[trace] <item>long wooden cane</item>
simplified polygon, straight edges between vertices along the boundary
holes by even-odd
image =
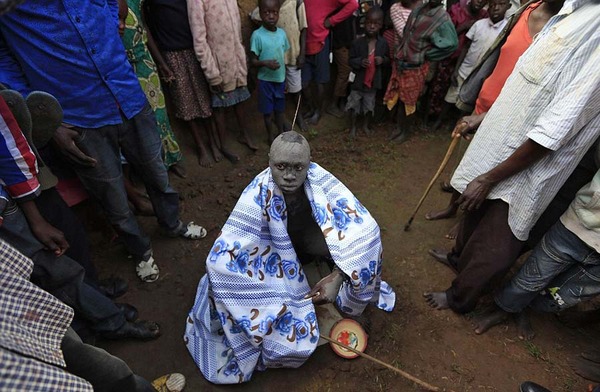
[[[453,138],[443,159],[437,171],[431,180],[426,189],[424,193],[417,204],[410,218],[404,227],[404,231],[408,231],[417,213],[431,189],[439,177],[446,166],[453,152],[459,141],[462,136],[462,131],[469,125],[465,122],[460,122],[455,126],[453,133]]]
[[[403,377],[409,380],[430,391],[439,391],[440,389],[421,380],[400,369],[397,368],[380,360],[346,345],[328,337],[321,334],[319,336],[323,339],[329,342],[337,345],[358,355],[378,364],[387,368],[399,374]]]

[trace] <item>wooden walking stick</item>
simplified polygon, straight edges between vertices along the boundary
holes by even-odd
[[[429,391],[440,391],[440,389],[421,380],[415,377],[404,371],[382,361],[371,356],[346,345],[328,337],[320,334],[320,338],[337,345],[358,355],[378,364],[387,368],[399,374],[403,377],[424,388]]]
[[[404,231],[408,231],[417,213],[434,184],[437,180],[446,166],[455,148],[459,141],[462,136],[462,132],[468,127],[468,122],[462,121],[457,124],[452,133],[453,137],[451,142],[445,155],[437,171],[431,180],[426,189],[424,193],[417,204],[410,218],[404,227]]]

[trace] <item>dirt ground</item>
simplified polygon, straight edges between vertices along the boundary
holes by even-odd
[[[421,295],[425,290],[446,289],[452,280],[452,272],[431,260],[426,251],[432,247],[451,248],[451,242],[442,237],[456,220],[433,223],[422,219],[426,211],[444,205],[449,197],[435,187],[409,232],[404,232],[403,227],[420,195],[443,156],[448,140],[444,133],[421,132],[402,145],[389,144],[386,139],[391,124],[378,126],[371,137],[362,136],[351,142],[347,136],[347,121],[326,116],[318,127],[306,135],[310,139],[313,159],[341,179],[357,196],[376,218],[381,227],[384,247],[384,277],[397,292],[396,310],[389,314],[376,310],[372,311],[373,325],[367,353],[404,370],[432,384],[456,391],[517,391],[521,381],[534,380],[556,391],[585,391],[588,383],[573,373],[567,364],[599,333],[599,328],[569,329],[549,315],[538,315],[532,320],[538,336],[530,343],[519,341],[514,325],[499,327],[482,336],[475,336],[468,317],[458,316],[449,311],[435,311],[428,308]],[[96,229],[91,232],[96,263],[105,276],[112,273],[128,278],[131,288],[121,300],[138,306],[141,318],[159,321],[163,334],[158,340],[149,342],[99,342],[100,346],[121,357],[138,373],[150,379],[166,372],[179,371],[188,377],[188,391],[225,391],[229,390],[268,391],[284,388],[290,391],[405,391],[416,390],[413,385],[394,373],[364,359],[344,360],[334,355],[328,346],[319,347],[313,356],[300,369],[277,369],[255,374],[253,380],[243,386],[215,386],[205,381],[187,351],[182,339],[186,316],[193,303],[197,284],[204,271],[204,261],[208,251],[242,190],[252,178],[266,166],[268,148],[261,118],[249,113],[247,124],[261,148],[255,155],[237,143],[231,143],[243,158],[239,163],[221,162],[208,170],[197,166],[190,136],[176,123],[177,132],[186,157],[187,179],[173,178],[173,184],[181,195],[183,217],[206,226],[210,233],[203,241],[187,241],[162,237],[153,218],[139,218],[145,229],[152,237],[156,258],[161,268],[161,280],[152,284],[142,284],[135,276],[133,267],[120,244],[110,243],[107,234]],[[252,103],[248,103],[248,112],[253,114]]]
[[[452,242],[443,238],[456,219],[432,223],[423,218],[426,211],[446,205],[449,196],[435,187],[409,231],[404,233],[403,228],[421,194],[443,156],[448,144],[448,133],[421,131],[403,145],[389,144],[386,139],[392,124],[379,125],[371,137],[360,135],[356,141],[349,141],[347,133],[348,121],[325,116],[319,126],[305,135],[311,143],[313,159],[343,181],[372,213],[381,227],[384,250],[383,278],[393,286],[397,294],[396,309],[391,313],[372,310],[373,323],[367,353],[404,370],[423,380],[447,390],[516,392],[521,381],[533,380],[555,391],[586,391],[588,382],[578,377],[567,365],[600,333],[600,328],[592,326],[581,329],[570,329],[561,324],[551,315],[536,315],[532,322],[538,336],[531,342],[520,341],[513,323],[495,328],[483,336],[475,336],[469,316],[458,316],[449,311],[430,310],[422,297],[422,292],[433,289],[446,289],[452,280],[452,272],[432,260],[427,254],[429,247],[451,248]],[[185,156],[188,179],[171,178],[173,185],[180,193],[183,218],[204,225],[208,230],[208,237],[201,241],[187,241],[162,237],[153,218],[138,218],[146,231],[151,235],[156,259],[161,269],[161,280],[152,284],[141,283],[135,276],[134,266],[118,243],[110,241],[111,235],[96,222],[88,222],[96,263],[103,275],[117,274],[129,280],[131,290],[120,300],[138,306],[141,318],[159,321],[163,336],[152,342],[119,342],[101,341],[97,344],[125,360],[135,372],[149,379],[174,371],[183,373],[188,379],[187,391],[339,391],[410,391],[419,389],[395,373],[365,359],[345,360],[336,356],[327,345],[319,347],[311,358],[299,369],[273,369],[255,374],[252,381],[241,386],[216,386],[207,382],[196,367],[183,342],[186,316],[193,303],[198,281],[205,271],[204,259],[241,192],[253,177],[267,166],[267,147],[263,121],[256,113],[254,101],[246,105],[248,117],[245,123],[260,144],[260,150],[255,154],[233,140],[232,145],[242,158],[236,165],[224,160],[210,168],[201,168],[197,165],[191,137],[180,123],[173,123]],[[243,13],[250,11],[255,0],[239,0]],[[292,117],[294,108],[288,108],[288,118]],[[249,29],[245,22],[244,35],[248,37]],[[457,164],[453,158],[449,166]]]

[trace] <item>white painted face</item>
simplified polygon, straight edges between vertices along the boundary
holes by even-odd
[[[310,148],[306,139],[296,132],[285,132],[277,137],[272,144],[269,155],[269,163],[274,181],[284,194],[291,194],[301,189],[307,177],[307,173],[310,162]]]

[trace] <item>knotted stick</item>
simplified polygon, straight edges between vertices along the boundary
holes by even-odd
[[[453,131],[453,138],[443,159],[437,171],[431,180],[422,196],[419,201],[406,225],[404,227],[404,231],[408,231],[417,213],[431,189],[439,177],[446,166],[455,148],[459,141],[462,136],[462,132],[467,126],[468,128],[468,123],[461,121],[456,126]]]
[[[403,377],[415,383],[429,391],[440,391],[440,389],[421,380],[415,377],[404,371],[384,362],[369,355],[361,352],[355,349],[337,341],[321,334],[320,333],[320,338],[337,345],[358,355],[376,363],[385,367],[399,374]]]

